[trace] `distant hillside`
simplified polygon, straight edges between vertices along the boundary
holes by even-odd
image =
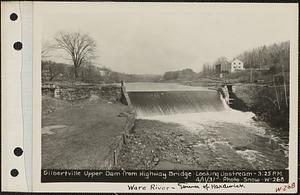
[[[169,71],[164,73],[163,78],[163,80],[167,81],[172,80],[177,80],[182,81],[191,80],[195,79],[199,77],[200,76],[191,69],[182,69],[184,70],[173,71]]]
[[[132,74],[120,73],[112,70],[106,67],[100,67],[91,65],[87,65],[89,66],[82,67],[79,72],[79,78],[76,80],[87,83],[114,83],[123,81],[128,82],[155,82],[161,79],[161,75],[142,74],[140,75],[136,74]],[[73,66],[61,63],[57,63],[52,61],[42,61],[42,82],[57,81],[74,81],[74,68]]]
[[[244,52],[240,54],[235,57],[243,62],[245,70],[238,71],[223,75],[223,79],[233,82],[259,82],[268,83],[273,82],[274,79],[278,77],[278,79],[285,80],[288,84],[289,80],[290,62],[290,41],[285,41],[287,42],[275,43],[268,46],[264,45]],[[223,56],[216,59],[214,63],[210,64],[203,64],[203,68],[200,74],[203,77],[216,78],[220,79],[220,76],[215,69],[215,65],[220,63],[227,58]]]
[[[244,62],[244,67],[247,68],[262,68],[267,67],[273,69],[273,72],[278,72],[282,71],[282,67],[284,67],[284,71],[289,71],[289,65],[290,43],[291,42],[288,41],[280,43],[276,44],[277,43],[267,46],[266,45],[256,48],[255,48],[249,51],[246,51],[240,54],[235,58],[237,58]]]

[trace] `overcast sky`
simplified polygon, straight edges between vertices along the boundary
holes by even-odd
[[[116,71],[130,73],[162,73],[166,71],[190,68],[197,72],[201,71],[202,65],[207,62],[212,63],[219,57],[224,56],[232,58],[244,51],[260,46],[290,40],[295,24],[295,16],[296,5],[293,9],[291,4],[223,4],[171,3],[96,3],[43,3],[39,9],[43,13],[42,18],[43,41],[50,40],[59,31],[79,31],[83,33],[89,33],[97,42],[97,63]]]

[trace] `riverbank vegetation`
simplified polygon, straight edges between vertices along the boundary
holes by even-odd
[[[290,49],[290,44],[288,40],[287,42],[282,42],[282,43],[259,47],[250,51],[246,51],[236,57],[244,62],[245,71],[238,72],[230,74],[226,78],[227,82],[236,83],[248,83],[252,82],[252,84],[236,85],[235,96],[236,94],[237,101],[243,100],[250,110],[256,114],[258,120],[266,121],[273,126],[288,130],[289,124],[289,81],[290,61],[289,57]]]
[[[235,109],[246,111],[253,111],[256,115],[256,120],[268,122],[271,126],[279,128],[283,130],[289,130],[289,100],[288,96],[286,102],[285,90],[283,86],[278,86],[250,84],[236,84],[235,87],[235,92],[231,94],[234,99],[231,106]],[[287,94],[289,94],[288,87],[287,89]]]
[[[57,63],[53,61],[49,60],[45,60],[41,62],[42,68],[42,78],[43,82],[69,81],[70,82],[81,82],[95,84],[101,84],[118,83],[122,81],[131,82],[154,82],[158,81],[161,77],[160,75],[142,74],[130,74],[117,72],[110,69],[104,66],[100,66],[89,64],[83,66],[78,70],[77,77],[74,76],[74,67],[71,65],[63,63]]]
[[[100,57],[96,55],[97,45],[96,40],[87,33],[75,32],[66,32],[60,31],[50,40],[43,42],[41,53],[42,81],[45,82],[61,81],[76,82],[81,82],[94,84],[107,83],[118,83],[122,81],[131,82],[154,82],[160,79],[161,75],[141,74],[131,74],[120,72],[117,70],[113,70],[96,62],[96,59]],[[57,62],[58,59],[61,62]]]
[[[190,69],[186,69],[177,71],[167,72],[162,77],[164,82],[177,82],[188,85],[212,87],[216,88],[221,86],[226,82],[234,85],[235,91],[230,95],[234,99],[231,105],[232,108],[244,111],[252,111],[257,115],[256,119],[262,121],[266,121],[272,126],[288,129],[289,125],[289,81],[290,61],[289,57],[290,49],[290,45],[289,41],[277,43],[267,46],[266,45],[246,51],[236,56],[237,59],[241,60],[244,64],[244,70],[241,70],[233,72],[222,73],[222,77],[220,77],[220,73],[215,70],[215,65],[219,64],[228,59],[224,57],[217,58],[214,63],[205,63],[201,72],[197,73]]]
[[[290,41],[279,43],[275,43],[271,45],[267,46],[266,45],[252,49],[253,50],[246,51],[234,57],[240,60],[244,63],[244,70],[227,73],[223,73],[223,78],[221,79],[234,83],[248,83],[252,82],[265,83],[269,83],[273,82],[274,78],[272,77],[278,77],[282,76],[287,84],[289,81],[290,59],[289,60],[290,48]],[[212,63],[207,63],[203,65],[203,68],[200,74],[203,77],[209,77],[220,78],[219,73],[215,70],[215,65],[227,60],[227,57],[220,57]]]

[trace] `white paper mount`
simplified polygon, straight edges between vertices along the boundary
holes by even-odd
[[[31,167],[32,161],[32,94],[32,2],[1,2],[1,78],[1,102],[2,106],[1,113],[2,119],[1,134],[1,148],[2,186],[2,191],[31,191],[32,187],[31,176],[32,171]],[[23,47],[19,50],[15,50],[13,46],[15,42],[21,42]],[[24,151],[19,157],[13,151],[18,147]],[[14,13],[17,15],[17,20],[12,20],[10,16]],[[15,177],[10,174],[13,169],[16,175]]]

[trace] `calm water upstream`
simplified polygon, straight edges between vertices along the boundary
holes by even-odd
[[[254,114],[251,112],[243,112],[231,109],[221,97],[217,91],[199,87],[193,87],[174,84],[156,83],[127,83],[126,88],[132,103],[140,119],[156,120],[167,123],[177,123],[184,126],[187,131],[199,135],[199,142],[193,147],[196,148],[196,155],[202,155],[206,158],[210,159],[214,159],[212,169],[220,168],[227,169],[283,169],[288,167],[288,135],[283,133],[282,130],[269,127],[266,123],[253,121]]]

